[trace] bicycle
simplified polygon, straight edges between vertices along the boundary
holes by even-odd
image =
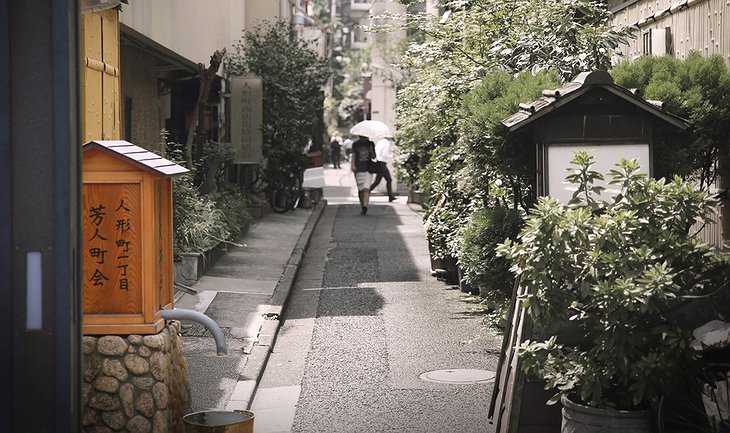
[[[278,185],[271,189],[270,198],[270,205],[273,211],[277,213],[284,213],[290,210],[294,210],[298,205],[304,194],[303,181],[305,166],[303,162],[298,162],[298,172],[290,171],[280,179]]]
[[[730,347],[725,346],[709,351],[702,351],[703,366],[696,373],[688,375],[684,388],[661,397],[656,408],[656,432],[661,433],[688,433],[692,432],[705,433],[730,433]],[[730,324],[724,324],[729,328]]]

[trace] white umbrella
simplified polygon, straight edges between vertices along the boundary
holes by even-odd
[[[358,135],[367,137],[374,141],[376,138],[389,137],[393,137],[393,132],[389,126],[382,122],[375,120],[365,120],[356,124],[350,129],[350,133],[354,135]]]

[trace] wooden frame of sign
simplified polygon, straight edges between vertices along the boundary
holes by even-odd
[[[83,205],[81,217],[83,224],[83,334],[100,335],[154,334],[162,330],[164,323],[160,310],[173,308],[172,191],[171,176],[189,171],[153,153],[125,141],[91,141],[83,146]]]

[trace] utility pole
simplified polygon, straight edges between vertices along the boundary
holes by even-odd
[[[80,230],[79,206],[81,185],[79,108],[78,6],[75,0],[0,0],[0,277],[0,432],[76,432],[80,430],[80,341],[81,337]]]

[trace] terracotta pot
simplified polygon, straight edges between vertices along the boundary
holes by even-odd
[[[651,411],[625,411],[610,409],[598,409],[578,404],[564,396],[560,399],[563,406],[561,433],[653,433]]]

